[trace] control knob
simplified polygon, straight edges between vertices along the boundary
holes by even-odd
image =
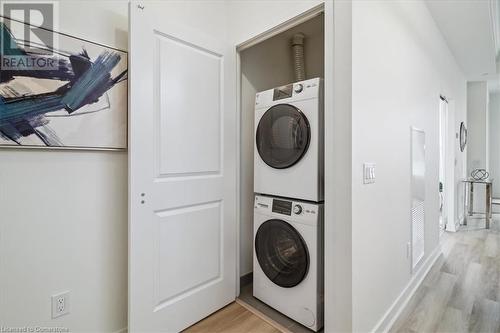
[[[302,208],[300,205],[295,205],[293,209],[294,214],[298,214],[297,215],[301,214],[303,209]]]

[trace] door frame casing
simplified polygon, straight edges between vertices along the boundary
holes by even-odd
[[[324,146],[325,152],[331,150],[330,143],[326,141],[327,136],[326,133],[333,131],[332,122],[328,120],[333,112],[333,76],[333,70],[327,72],[327,69],[333,69],[333,64],[334,60],[332,56],[333,44],[333,38],[327,38],[327,31],[333,32],[333,4],[328,1],[315,6],[304,12],[280,23],[272,28],[258,34],[235,46],[236,68],[236,95],[237,109],[236,113],[237,121],[236,136],[241,139],[241,124],[242,104],[241,81],[242,74],[241,65],[241,52],[278,34],[305,22],[322,13],[324,14],[325,34],[325,38],[324,42],[325,50],[324,96],[325,124],[324,130],[325,134],[325,141]],[[241,141],[237,148],[237,187],[236,210],[237,219],[236,238],[237,245],[236,250],[236,296],[240,296],[240,228],[242,220],[241,211],[241,170],[242,166],[241,161]],[[325,192],[325,202],[324,204],[325,216],[332,216],[333,208],[333,200],[329,200]],[[326,173],[334,168],[326,168],[333,165],[333,157],[325,156],[325,178],[331,179],[334,177],[327,177]],[[327,263],[332,261],[326,250],[329,246],[328,241],[325,236],[325,273],[326,271]],[[325,293],[325,309],[328,305],[329,301]],[[326,327],[327,323],[325,321],[325,331],[327,331]],[[327,281],[325,278],[325,288]]]
[[[439,237],[441,238],[447,228],[447,224],[449,223],[449,206],[448,208],[449,200],[449,189],[450,184],[448,184],[448,163],[449,145],[448,141],[449,129],[449,109],[448,100],[441,94],[439,102],[439,143],[440,147],[439,154],[439,182],[443,181],[443,190],[442,190],[444,198],[443,203],[443,210],[440,215],[439,232]],[[441,222],[443,225],[443,229],[441,229]],[[443,179],[440,179],[442,175]]]
[[[456,179],[456,171],[455,162],[457,150],[459,147],[457,143],[455,123],[456,119],[455,106],[455,101],[447,96],[446,96],[444,101],[447,105],[446,118],[446,130],[445,155],[445,164],[444,168],[445,176],[445,195],[447,214],[447,222],[444,230],[454,232],[458,231],[459,215],[460,215],[459,206],[459,194],[456,190],[458,185]]]

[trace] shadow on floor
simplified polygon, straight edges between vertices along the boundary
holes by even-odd
[[[253,287],[252,282],[241,287],[239,299],[249,305],[253,308],[293,333],[312,333],[315,332],[311,330],[294,321],[276,310],[270,307],[253,296]],[[318,332],[323,333],[323,328]]]

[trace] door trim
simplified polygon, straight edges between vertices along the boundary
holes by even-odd
[[[445,225],[445,231],[455,232],[458,231],[459,224],[460,210],[459,200],[461,191],[454,191],[457,186],[457,173],[456,175],[457,168],[454,163],[457,151],[455,134],[456,132],[456,124],[455,101],[452,96],[446,96],[445,101],[447,105],[446,128],[447,134],[446,138],[445,159],[445,180],[447,180],[445,188],[445,197],[447,208],[447,222]],[[465,169],[463,168],[463,173]]]
[[[318,15],[325,12],[325,7],[324,3],[321,3],[300,14],[285,21],[279,24],[272,28],[260,33],[249,39],[235,46],[238,53],[244,50],[271,38],[276,35],[280,33],[290,29],[313,18]]]
[[[241,67],[241,52],[274,36],[309,20],[320,14],[324,14],[325,28],[325,36],[328,28],[333,24],[333,6],[328,6],[323,2],[298,15],[286,20],[272,28],[260,33],[249,39],[239,44],[235,45],[236,59],[236,119],[237,123],[236,130],[236,137],[241,140],[241,116],[242,112],[241,81],[242,74]],[[241,142],[236,146],[236,154],[237,158],[236,167],[237,167],[236,174],[237,179],[236,190],[236,214],[237,218],[236,237],[236,288],[236,297],[240,296],[240,239],[241,235],[240,230],[242,217],[241,212]],[[333,49],[333,40],[329,39],[325,37],[325,71],[324,76],[325,87],[333,87],[333,71],[327,75],[327,68],[333,69],[333,65],[334,61],[333,57],[326,57],[328,55],[333,55],[326,49]],[[324,110],[333,110],[333,97],[327,98],[334,93],[325,89],[324,96]],[[325,197],[324,211],[325,217],[327,211],[333,211],[333,205],[327,206],[327,202]],[[333,164],[333,159],[325,157],[325,164]],[[327,128],[329,123],[325,122],[324,133],[334,128]],[[330,144],[325,140],[324,146],[325,152]],[[325,239],[325,263],[327,262],[326,241]],[[325,293],[325,308],[328,301]],[[325,166],[325,175],[328,169]],[[325,331],[327,331],[325,322]]]

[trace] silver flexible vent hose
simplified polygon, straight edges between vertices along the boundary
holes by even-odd
[[[304,54],[304,41],[305,35],[301,33],[298,33],[293,36],[292,41],[292,47],[294,67],[295,81],[302,81],[306,79],[305,71]]]

